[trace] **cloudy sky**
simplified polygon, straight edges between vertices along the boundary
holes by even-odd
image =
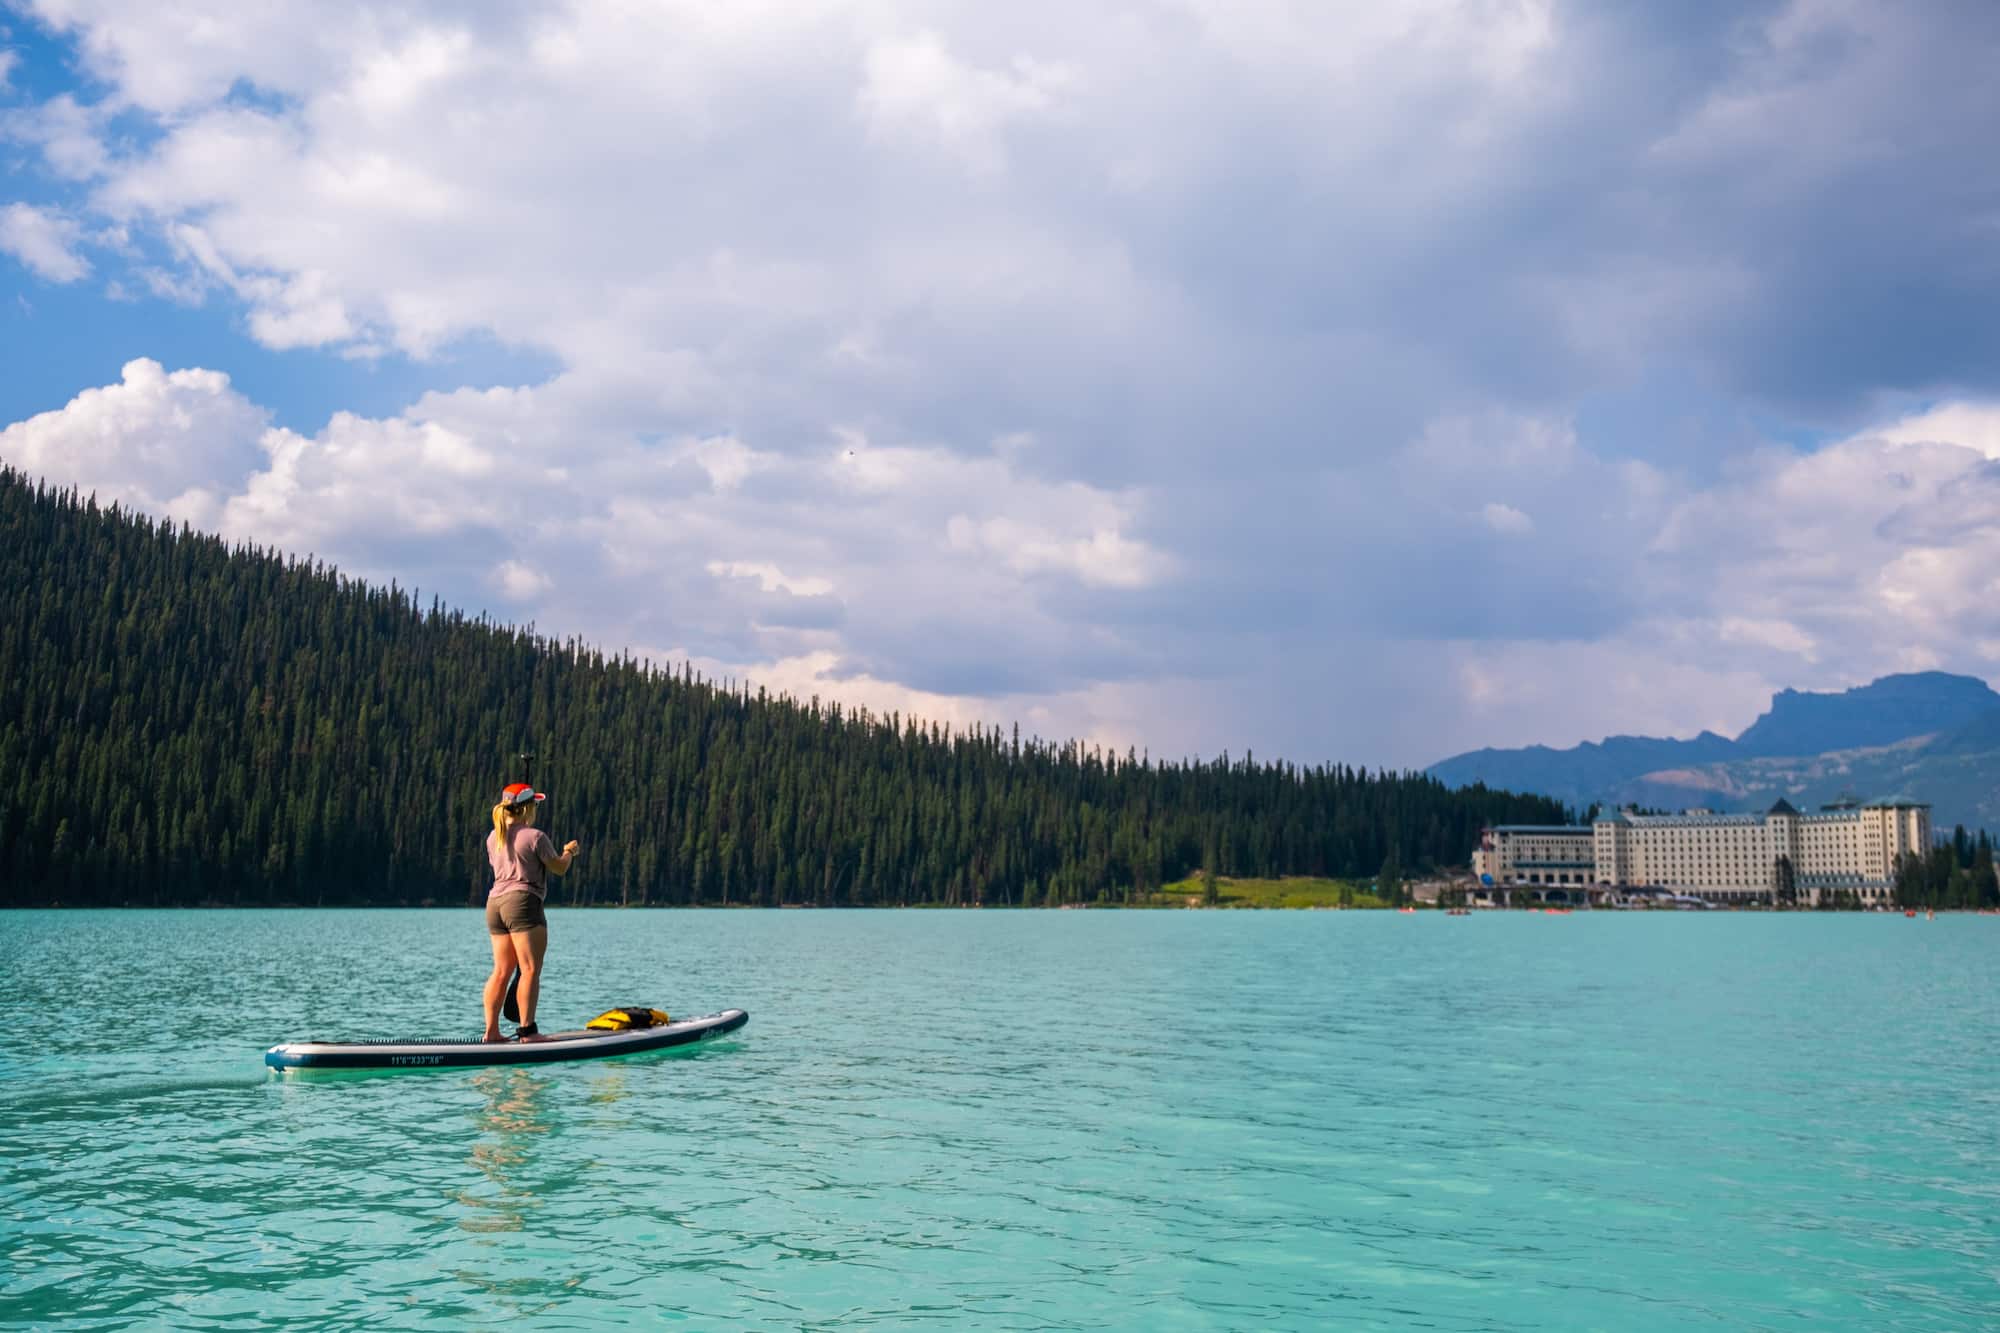
[[[787,690],[1178,755],[1230,752],[1414,767],[1473,746],[1744,727],[1776,687],[1831,688],[1925,666],[2000,677],[2000,15],[1992,3],[1125,0],[1098,5],[881,0],[243,5],[236,0],[0,0],[0,459],[29,472],[516,621]]]

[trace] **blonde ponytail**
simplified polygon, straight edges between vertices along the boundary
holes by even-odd
[[[503,855],[510,850],[508,835],[511,822],[508,807],[502,804],[496,804],[492,807],[491,814],[496,847]]]

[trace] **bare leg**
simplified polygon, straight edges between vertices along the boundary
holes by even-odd
[[[507,937],[512,947],[511,967],[519,967],[520,979],[516,993],[522,1027],[535,1025],[543,957],[546,951],[548,932],[546,926],[538,926],[529,931],[516,933]],[[498,949],[496,945],[496,969],[498,965]]]
[[[499,1012],[506,984],[516,965],[515,953],[511,935],[490,935],[493,957],[493,968],[485,983],[483,995],[485,1025],[482,1041],[499,1041],[503,1039],[498,1026]]]

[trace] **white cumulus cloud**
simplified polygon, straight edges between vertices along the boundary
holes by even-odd
[[[1504,503],[1493,501],[1483,505],[1481,515],[1488,528],[1497,533],[1510,536],[1532,533],[1535,527],[1533,519],[1522,511]]]
[[[5,248],[43,277],[208,308],[296,367],[374,362],[434,389],[404,406],[270,427],[234,390],[108,386],[155,411],[240,415],[196,472],[148,474],[139,429],[62,467],[158,505],[205,503],[224,527],[603,639],[890,697],[987,701],[1084,733],[1187,737],[1294,754],[1416,761],[1539,720],[1697,718],[1701,681],[1735,702],[1770,684],[1831,685],[1928,651],[1947,663],[1999,639],[1982,573],[1996,510],[1990,401],[2000,388],[1992,182],[1975,171],[2000,111],[2000,22],[1976,5],[1939,13],[1840,4],[1582,9],[1535,0],[1397,0],[1359,7],[1274,0],[1143,0],[1111,7],[964,0],[496,5],[354,0],[336,24],[304,0],[24,0],[18,10],[72,55],[84,78],[54,97],[12,98],[0,124],[38,201],[9,206]],[[1478,659],[1489,711],[1452,714],[1458,654]],[[22,454],[92,415],[74,404],[9,441]],[[534,372],[459,372],[468,345]],[[1647,430],[1703,395],[1712,409],[1684,428]],[[1634,404],[1632,384],[1667,384],[1675,402]],[[1648,664],[1674,685],[1645,704]]]
[[[75,221],[55,212],[16,202],[0,210],[0,251],[11,255],[39,276],[55,283],[69,283],[86,276],[91,266],[76,250],[80,229]]]
[[[752,579],[764,592],[783,592],[805,597],[822,596],[832,592],[834,586],[830,580],[816,576],[791,576],[772,564],[742,561],[709,561],[705,568],[719,578]]]
[[[935,31],[877,42],[865,55],[866,76],[857,98],[874,134],[889,139],[906,138],[935,145],[957,155],[974,170],[992,171],[1001,165],[1000,132],[1009,120],[1048,114],[1075,75],[1067,67],[1021,55],[1001,70],[972,68],[955,58]]]
[[[136,360],[116,382],[0,432],[0,459],[40,475],[244,539],[323,556],[363,576],[400,581],[605,643],[686,657],[721,675],[962,721],[1026,718],[1039,728],[1173,751],[1232,746],[1283,733],[1286,699],[1311,686],[1288,655],[1224,661],[1157,608],[1209,597],[1202,533],[1172,552],[1137,537],[1157,496],[1035,476],[1035,442],[1015,439],[974,458],[920,445],[883,446],[850,429],[818,452],[757,454],[726,436],[655,442],[577,428],[593,410],[589,388],[572,384],[431,395],[396,417],[338,413],[314,433],[277,428],[221,374]],[[1972,442],[1897,443],[1895,424],[1808,452],[1776,450],[1708,486],[1675,485],[1573,452],[1566,432],[1537,419],[1434,423],[1374,475],[1331,492],[1345,506],[1299,541],[1281,514],[1261,534],[1276,559],[1309,558],[1336,572],[1361,541],[1376,569],[1441,557],[1435,620],[1416,619],[1346,667],[1353,684],[1434,712],[1430,759],[1452,750],[1455,735],[1568,742],[1617,730],[1740,729],[1776,686],[1845,684],[1911,665],[1984,663],[2000,623],[2000,466],[1977,448],[1979,413],[1939,407],[1919,435],[1937,437],[1959,422]],[[1545,502],[1607,536],[1581,573],[1539,542],[1482,547],[1457,533],[1455,492],[1498,480],[1514,490],[1540,478]],[[1437,471],[1438,524],[1362,526],[1384,478],[1459,450],[1485,467]],[[1565,577],[1584,589],[1621,589],[1631,614],[1596,627],[1572,625],[1554,588]],[[1323,579],[1313,610],[1351,621],[1378,579]],[[1253,605],[1222,659],[1279,638]],[[1149,732],[1147,716],[1182,719]]]
[[[508,559],[500,563],[493,572],[493,578],[505,597],[514,602],[531,602],[548,592],[553,587],[553,580],[545,573],[518,560]]]
[[[0,429],[0,460],[40,476],[151,512],[211,526],[218,520],[221,497],[244,476],[256,456],[257,443],[267,429],[267,414],[231,388],[227,375],[203,369],[166,370],[152,359],[127,362],[118,384],[85,390],[62,407]]]
[[[980,553],[993,558],[1012,571],[1025,575],[1053,571],[1071,574],[1087,584],[1114,587],[1141,587],[1153,580],[1168,567],[1166,558],[1143,543],[1126,538],[1114,527],[1096,527],[1086,532],[1062,533],[1036,522],[1002,515],[978,521],[956,513],[946,523],[946,537],[953,550]]]

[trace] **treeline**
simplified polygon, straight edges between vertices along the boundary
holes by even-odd
[[[409,904],[477,902],[489,882],[482,845],[490,803],[525,748],[541,754],[533,777],[552,796],[543,827],[585,845],[577,870],[552,888],[554,904],[1040,904],[1115,901],[1209,867],[1228,875],[1372,875],[1387,862],[1414,868],[1461,864],[1487,821],[1560,823],[1567,813],[1553,800],[1444,786],[1422,775],[1253,761],[1157,762],[985,729],[961,730],[715,683],[501,625],[343,577],[324,564],[242,547],[0,472],[0,904]]]
[[[2000,879],[1996,879],[1993,841],[1983,828],[1975,836],[1960,824],[1949,839],[1942,840],[1925,855],[1905,855],[1900,862],[1895,880],[1895,898],[1900,907],[1972,910],[2000,908]]]

